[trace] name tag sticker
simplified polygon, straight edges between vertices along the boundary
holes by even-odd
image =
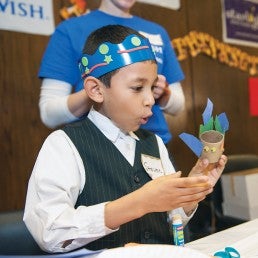
[[[145,170],[149,175],[152,179],[154,179],[164,175],[164,172],[162,164],[160,159],[155,157],[144,154],[141,154],[141,161],[143,166]]]

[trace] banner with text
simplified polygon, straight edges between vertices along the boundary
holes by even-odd
[[[0,29],[35,34],[48,35],[52,34],[55,28],[54,21],[53,9],[53,5],[52,0],[0,0]]]
[[[225,42],[242,45],[250,46],[254,47],[258,47],[258,0],[222,0],[222,13],[223,35],[223,39]]]

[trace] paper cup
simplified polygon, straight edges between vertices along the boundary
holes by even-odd
[[[201,158],[207,158],[209,161],[209,163],[217,163],[222,154],[224,150],[224,134],[214,130],[209,130],[211,131],[206,131],[200,135],[200,139],[203,144],[203,150],[201,156]]]

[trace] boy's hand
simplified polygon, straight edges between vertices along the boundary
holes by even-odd
[[[160,177],[153,180],[144,185],[143,187],[136,191],[140,202],[143,210],[143,215],[150,212],[162,212],[172,210],[180,207],[191,206],[191,207],[195,205],[205,198],[207,194],[211,193],[212,187],[209,182],[209,177],[205,176],[191,177],[180,177],[182,172],[177,172],[177,173]]]
[[[137,190],[120,198],[110,202],[105,205],[105,225],[111,229],[117,229],[120,225],[141,217],[152,212],[166,212],[183,206],[187,214],[192,209],[209,194],[213,191],[209,181],[209,177],[204,175],[191,177],[180,177],[182,172],[176,172],[178,173],[159,177],[150,181]]]
[[[189,174],[189,177],[193,177],[206,175],[209,177],[210,183],[212,186],[213,188],[220,177],[225,167],[225,165],[227,161],[227,156],[223,155],[222,155],[217,163],[215,163],[209,164],[209,161],[206,159],[202,159],[204,160],[199,159],[196,164],[192,169]]]
[[[181,171],[170,175],[162,176],[150,181],[137,190],[116,200],[107,203],[105,207],[105,225],[111,229],[116,229],[121,225],[152,212],[166,212],[181,207],[183,207],[187,215],[190,215],[198,203],[204,199],[207,195],[211,193],[215,184],[219,178],[224,168],[228,158],[223,154],[214,168],[208,171],[206,176],[204,173],[209,164],[207,159],[202,160],[198,160],[196,164],[190,172],[188,177],[181,177]]]

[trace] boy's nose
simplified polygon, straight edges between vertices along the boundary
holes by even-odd
[[[153,107],[152,106],[154,105],[155,101],[154,96],[152,90],[151,92],[147,94],[145,100],[144,105],[149,106]]]

